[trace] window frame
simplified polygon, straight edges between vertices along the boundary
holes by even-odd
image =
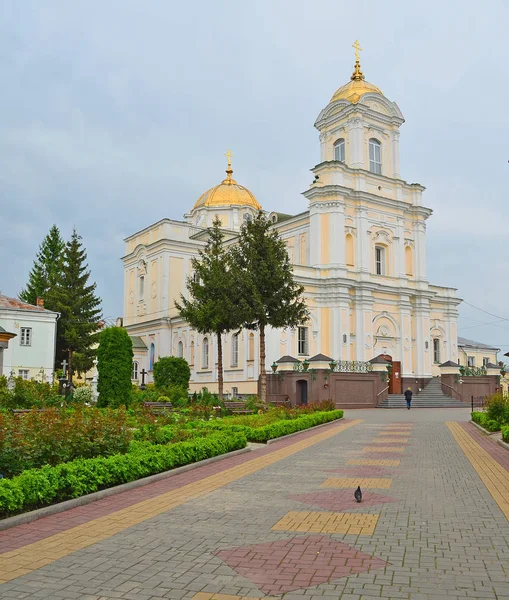
[[[139,361],[135,360],[133,360],[132,368],[131,379],[133,381],[138,381],[139,375]]]
[[[386,247],[379,245],[375,245],[375,274],[381,276],[386,276],[387,271],[386,266]],[[380,260],[378,255],[380,252]]]
[[[26,347],[30,347],[32,344],[32,327],[21,327],[20,332],[20,346]]]
[[[209,340],[207,337],[203,338],[202,355],[202,369],[208,369],[209,367],[210,357]]]
[[[18,369],[18,377],[22,378],[23,380],[28,381],[30,377],[30,370],[28,369]]]
[[[239,335],[234,333],[231,338],[231,367],[238,367],[239,349]]]
[[[483,357],[483,367],[485,368],[490,361],[489,357]]]
[[[334,144],[333,149],[334,147],[334,160],[338,162],[345,163],[346,155],[346,144],[344,138],[339,138]],[[338,156],[339,153],[339,158]]]
[[[467,367],[475,367],[475,356],[468,356],[467,354]]]
[[[378,139],[374,138],[369,138],[369,171],[372,173],[382,175],[382,144]]]
[[[299,326],[298,329],[297,341],[298,343],[297,351],[299,356],[309,356],[309,328],[306,326]]]
[[[184,349],[183,342],[180,340],[179,339],[177,346],[177,357],[180,358],[184,358]]]
[[[439,364],[441,363],[440,356],[441,351],[440,344],[440,339],[438,338],[433,338],[433,356],[434,364]]]
[[[150,346],[149,355],[149,371],[152,372],[153,370],[154,365],[155,361],[155,343],[151,342]]]

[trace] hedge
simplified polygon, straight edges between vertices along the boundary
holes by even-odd
[[[314,426],[326,423],[342,418],[344,414],[342,410],[333,410],[335,411],[319,412],[304,415],[295,419],[283,420],[257,428],[241,425],[229,425],[221,421],[209,422],[199,425],[204,428],[244,434],[249,442],[257,442],[262,443],[286,435],[307,429]]]
[[[507,443],[509,443],[509,425],[505,425],[507,426],[502,426],[501,430],[502,434],[502,440]]]
[[[494,420],[489,418],[487,414],[482,412],[472,412],[471,415],[472,421],[478,424],[485,429],[490,432],[496,432],[501,430],[501,426],[498,422]]]
[[[126,454],[86,459],[80,459],[54,466],[47,466],[37,469],[30,469],[11,479],[0,479],[0,515],[7,517],[10,513],[24,511],[92,493],[102,489],[125,483],[242,448],[247,445],[246,436],[239,432],[228,433],[218,432],[207,437],[173,444],[156,446],[149,442],[133,442],[131,451]]]

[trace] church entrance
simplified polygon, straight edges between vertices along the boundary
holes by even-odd
[[[307,381],[303,380],[297,380],[297,405],[308,405],[308,385]]]
[[[401,361],[393,361],[392,356],[385,354],[379,356],[386,361],[390,363],[389,376],[388,384],[389,388],[388,393],[391,394],[402,394],[401,367]]]

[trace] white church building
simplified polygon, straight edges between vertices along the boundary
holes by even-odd
[[[320,138],[313,184],[304,193],[309,209],[297,215],[279,214],[264,203],[263,208],[251,192],[234,180],[229,156],[225,180],[202,194],[181,221],[164,219],[127,237],[124,263],[124,325],[135,341],[135,379],[144,368],[151,375],[153,364],[160,356],[175,355],[186,357],[192,368],[191,389],[217,389],[216,348],[213,336],[199,335],[180,319],[173,301],[186,291],[186,278],[192,276],[191,260],[206,243],[207,229],[218,215],[228,239],[238,236],[242,223],[264,209],[286,243],[296,279],[305,287],[305,298],[311,315],[308,322],[295,329],[267,332],[267,368],[284,354],[303,359],[321,353],[341,361],[367,361],[382,354],[391,358],[403,380],[424,382],[439,373],[438,364],[451,360],[457,363],[457,308],[460,302],[454,289],[429,284],[426,271],[426,222],[433,212],[423,204],[423,185],[405,182],[400,173],[399,136],[404,117],[397,104],[384,96],[380,89],[365,80],[358,57],[350,81],[338,89],[314,122]],[[259,369],[257,332],[244,331],[239,335],[224,335],[225,391],[256,394]]]

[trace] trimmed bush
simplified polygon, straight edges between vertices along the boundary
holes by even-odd
[[[499,423],[509,423],[509,402],[507,398],[500,393],[492,395],[486,404],[486,413],[489,419],[495,421]]]
[[[472,420],[488,431],[493,432],[500,431],[501,427],[500,423],[493,419],[490,419],[488,413],[476,412],[472,412],[471,415]]]
[[[49,466],[25,471],[20,475],[11,479],[0,479],[0,514],[6,516],[14,512],[24,511],[56,502],[78,497],[110,487],[135,480],[242,448],[247,444],[246,437],[240,433],[225,433],[219,432],[204,438],[200,438],[169,445],[154,446],[148,442],[133,443],[133,450],[127,454],[87,459],[80,459],[53,467]]]
[[[502,426],[501,430],[502,434],[502,440],[507,443],[509,443],[509,425],[505,425],[507,426]]]
[[[98,407],[116,407],[129,404],[132,388],[131,378],[132,374],[133,356],[132,341],[124,327],[108,327],[101,332],[99,338],[99,346],[97,352],[98,362],[97,366],[98,374],[98,390],[99,394]]]
[[[183,388],[187,391],[190,379],[190,368],[187,362],[184,358],[171,356],[167,357],[163,357],[154,363],[153,369],[154,383],[156,388],[162,390],[174,386]]]

